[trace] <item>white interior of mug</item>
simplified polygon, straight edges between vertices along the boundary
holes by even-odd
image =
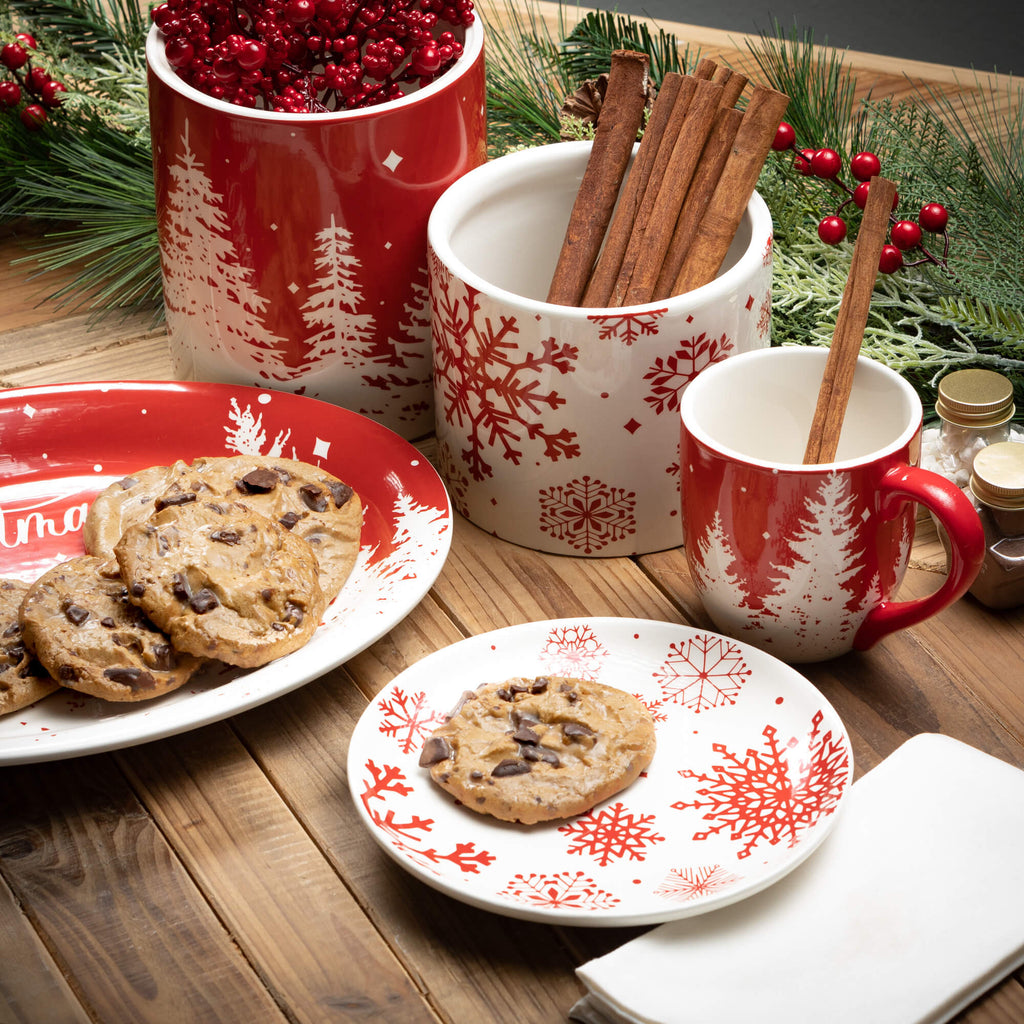
[[[684,391],[680,410],[683,423],[695,438],[711,448],[757,464],[788,469],[801,467],[829,350],[816,347],[778,347],[740,354],[704,369]],[[920,427],[923,409],[915,390],[902,377],[877,361],[860,356],[834,464],[856,464],[906,446]]]
[[[532,307],[551,306],[545,301],[573,205],[591,152],[590,142],[568,142],[537,147],[503,156],[471,171],[450,186],[435,205],[428,230],[429,242],[438,256],[457,278],[488,294]],[[716,279],[686,295],[633,308],[662,307],[684,300],[706,302],[730,295],[738,279],[751,276],[753,264],[761,267],[771,227],[770,213],[761,197],[754,193]],[[580,315],[594,314],[591,308]]]

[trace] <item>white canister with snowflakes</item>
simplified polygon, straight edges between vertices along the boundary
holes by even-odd
[[[571,209],[590,154],[590,142],[567,142],[511,153],[467,174],[448,189],[435,206],[428,225],[431,317],[434,353],[435,420],[440,468],[455,507],[474,524],[500,537],[534,549],[576,556],[619,556],[667,549],[681,544],[678,408],[683,389],[705,366],[737,353],[769,345],[772,221],[763,199],[754,193],[718,278],[697,290],[649,304],[617,308],[575,308],[547,303],[546,296]]]
[[[484,161],[486,128],[482,29],[478,20],[465,30],[463,54],[451,69],[426,86],[377,107],[319,113],[290,113],[242,107],[214,99],[181,80],[168,63],[160,31],[154,26],[147,42],[152,140],[165,308],[174,374],[180,378],[265,386],[315,397],[366,415],[411,439],[433,428],[429,320],[425,258],[427,221],[434,202],[453,180]]]
[[[859,357],[835,461],[805,466],[803,459],[828,354],[827,348],[793,346],[748,353],[710,368],[688,388],[681,401],[681,450],[684,533],[688,564],[704,607],[719,630],[790,662],[813,662],[868,648],[885,636],[934,616],[965,593],[978,574],[984,556],[985,538],[977,513],[963,492],[944,476],[919,467],[923,410],[915,390],[900,375],[877,361]],[[950,538],[949,568],[941,586],[922,599],[895,601],[909,558],[916,521],[916,502],[935,514]]]

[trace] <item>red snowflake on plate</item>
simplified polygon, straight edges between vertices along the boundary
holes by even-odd
[[[502,316],[496,321],[480,315],[479,291],[459,282],[432,256],[431,288],[434,314],[433,318],[434,374],[439,407],[447,423],[464,431],[469,446],[460,453],[473,479],[480,481],[492,476],[491,451],[498,451],[501,457],[518,466],[523,455],[519,445],[526,440],[542,444],[544,457],[552,461],[579,456],[576,433],[564,427],[558,430],[544,429],[545,416],[565,404],[565,398],[554,389],[545,390],[545,383],[557,374],[573,373],[579,350],[552,337],[542,341],[539,351],[521,349],[516,339],[519,332],[517,317]]]
[[[587,319],[599,326],[599,340],[617,339],[629,347],[640,337],[657,335],[659,328],[658,320],[667,312],[667,308],[647,311],[640,313],[625,313],[588,315]]]
[[[794,737],[783,746],[778,741],[776,728],[769,724],[761,731],[764,739],[761,749],[749,748],[743,757],[729,751],[725,744],[712,744],[713,751],[723,757],[723,763],[712,765],[710,774],[681,769],[679,775],[705,784],[695,792],[700,799],[672,803],[672,808],[704,810],[703,820],[712,823],[706,831],[696,832],[692,838],[699,841],[726,831],[730,840],[744,843],[737,858],[746,858],[760,841],[766,840],[772,845],[784,843],[791,847],[796,845],[804,831],[835,811],[848,781],[849,752],[841,737],[819,731],[823,717],[820,711],[813,716],[808,746],[811,760],[793,765],[784,752],[797,746],[799,741]]]
[[[565,542],[586,554],[591,554],[636,532],[635,506],[636,493],[608,485],[587,475],[580,479],[539,492],[541,510],[540,529],[557,540]]]
[[[698,373],[709,365],[722,360],[733,350],[733,344],[724,332],[720,339],[709,338],[703,332],[697,336],[680,342],[680,346],[674,354],[665,358],[658,357],[644,376],[644,380],[650,382],[650,393],[643,398],[657,414],[678,411],[681,394],[685,387]]]
[[[491,865],[497,858],[486,850],[477,850],[474,843],[456,842],[446,853],[425,845],[426,838],[433,829],[434,821],[414,814],[407,818],[400,817],[392,807],[380,808],[389,799],[409,797],[415,790],[406,783],[406,777],[399,767],[387,765],[379,766],[372,760],[367,760],[365,767],[367,774],[360,797],[361,802],[372,823],[384,833],[395,848],[430,864],[449,863],[465,873],[477,874],[480,868]]]
[[[599,866],[605,867],[613,860],[627,857],[631,860],[643,861],[646,856],[646,847],[664,841],[665,837],[657,833],[651,826],[655,819],[655,815],[632,815],[623,803],[617,802],[598,812],[593,811],[559,827],[558,831],[571,839],[566,852],[586,854],[594,857]]]
[[[726,888],[741,880],[741,876],[735,875],[719,864],[692,868],[677,868],[670,870],[669,875],[655,888],[655,894],[675,902],[687,902],[708,896]]]
[[[378,707],[383,713],[379,729],[382,734],[395,738],[402,753],[408,753],[419,748],[421,742],[433,729],[434,725],[444,721],[444,716],[427,708],[425,693],[406,694],[402,689],[395,688],[389,697],[384,697],[379,700]]]
[[[601,662],[611,653],[599,641],[590,626],[583,624],[575,626],[555,627],[549,633],[541,655],[553,674],[596,681],[599,674]]]
[[[699,634],[680,644],[670,644],[668,657],[653,674],[667,700],[691,709],[696,713],[722,705],[735,704],[738,693],[751,674],[743,658],[741,646],[724,637],[713,634]]]
[[[607,910],[621,902],[619,898],[597,886],[594,880],[583,873],[566,871],[553,874],[517,874],[498,895],[532,906],[540,906],[553,909],[567,909],[593,911]]]

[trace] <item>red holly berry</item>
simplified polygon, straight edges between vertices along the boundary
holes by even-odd
[[[774,139],[772,143],[772,149],[778,151],[784,151],[792,147],[795,141],[796,135],[795,130],[791,124],[783,121],[779,125]]]
[[[794,165],[799,172],[803,175],[808,176],[812,174],[811,164],[815,151],[811,149],[803,149],[794,161]]]
[[[870,187],[869,182],[863,182],[854,189],[853,196],[853,201],[862,211],[866,205],[868,192]]]
[[[47,113],[44,107],[39,104],[28,104],[20,113],[20,118],[25,128],[31,131],[39,130],[45,123],[47,119]]]
[[[922,228],[934,233],[940,233],[945,230],[948,222],[948,212],[942,204],[935,202],[923,205],[919,213],[919,222]]]
[[[854,155],[850,161],[850,172],[858,181],[867,182],[870,178],[879,174],[881,169],[881,163],[877,155],[869,151],[863,151]]]
[[[6,80],[0,80],[0,105],[8,107],[12,107],[17,106],[21,99],[21,89],[17,82]]]
[[[895,245],[887,244],[882,247],[879,260],[879,271],[886,274],[891,274],[896,272],[903,267],[903,255]]]
[[[827,245],[837,245],[846,237],[847,229],[846,223],[840,216],[832,215],[824,218],[820,221],[817,229],[819,238]]]
[[[914,248],[920,244],[922,236],[921,229],[917,222],[909,220],[900,220],[893,225],[890,231],[890,237],[893,244],[903,252]]]
[[[834,149],[823,148],[815,152],[811,159],[811,172],[817,177],[825,179],[833,179],[837,177],[842,168],[842,158]]]
[[[14,71],[19,69],[29,60],[29,55],[25,48],[16,42],[11,42],[4,45],[0,51],[0,62],[10,70]]]
[[[38,45],[34,37],[30,34],[26,32],[20,32],[15,35],[15,40],[22,45],[36,51],[38,49]]]

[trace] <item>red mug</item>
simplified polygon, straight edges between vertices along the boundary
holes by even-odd
[[[688,563],[704,607],[719,630],[790,662],[819,661],[872,646],[883,637],[939,613],[966,592],[980,569],[986,545],[978,514],[960,489],[940,475],[918,468],[923,411],[918,396],[904,378],[875,360],[859,357],[836,459],[828,464],[801,464],[828,350],[814,347],[781,347],[743,354],[704,369],[683,393],[680,410],[683,531]],[[935,592],[918,600],[894,601],[909,559],[916,519],[916,502],[930,510],[948,532],[951,552],[947,577]]]
[[[154,25],[147,42],[150,113],[164,297],[173,367],[176,377],[277,388],[321,399],[369,416],[410,439],[433,430],[432,368],[425,232],[432,205],[454,180],[486,160],[486,132],[483,30],[478,18],[465,32],[463,54],[449,71],[424,87],[386,104],[348,111],[295,114],[245,108],[218,101],[180,80],[166,60],[163,35]]]

